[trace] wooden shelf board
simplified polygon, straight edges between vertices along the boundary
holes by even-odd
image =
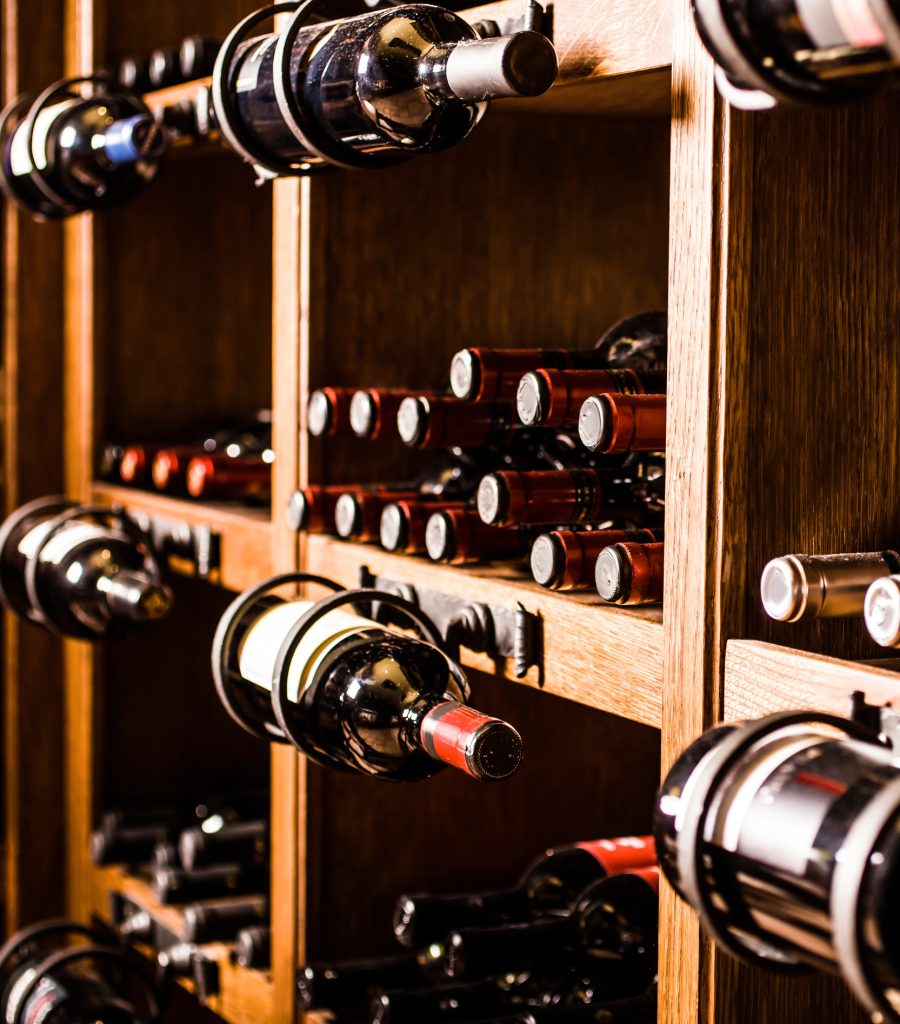
[[[269,509],[230,504],[202,503],[97,481],[92,488],[93,499],[101,503],[117,503],[132,511],[181,521],[193,525],[209,525],[221,538],[220,567],[216,582],[228,590],[243,590],[272,574],[272,528]]]
[[[270,1019],[274,995],[271,976],[266,972],[241,967],[232,961],[230,946],[224,943],[211,943],[203,946],[204,954],[218,963],[220,991],[204,1004],[230,1024],[253,1024]],[[151,914],[158,922],[178,936],[182,937],[182,914],[178,908],[161,904],[147,883],[118,867],[97,869],[101,889],[107,893],[118,892]],[[193,983],[188,979],[179,979],[179,983],[189,991],[194,992]]]
[[[345,542],[327,535],[308,536],[305,570],[334,578],[345,585],[356,585],[360,566],[395,580],[478,601],[513,608],[520,601],[528,611],[542,615],[544,630],[544,680],[534,668],[520,682],[580,703],[658,728],[661,722],[663,625],[660,607],[629,609],[608,606],[595,597],[545,591],[508,562],[472,567],[446,566],[420,558],[388,553],[375,546]],[[513,680],[512,665],[464,649],[463,658],[465,665]]]
[[[729,720],[759,717],[782,710],[807,708],[842,714],[848,710],[850,692],[863,691],[871,703],[900,702],[900,672],[889,667],[844,660],[762,642],[747,640],[732,640],[727,644],[725,674],[724,717]],[[898,663],[889,659],[887,664]]]

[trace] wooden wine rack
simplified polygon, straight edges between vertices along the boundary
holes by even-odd
[[[764,619],[755,592],[767,558],[789,551],[869,550],[898,543],[900,449],[894,416],[900,396],[897,94],[838,109],[739,114],[721,102],[685,0],[555,0],[552,19],[561,61],[560,84],[538,101],[497,103],[472,138],[453,151],[373,174],[344,172],[257,189],[233,154],[203,145],[167,164],[152,189],[130,207],[57,225],[36,225],[6,209],[4,255],[5,496],[9,507],[64,485],[69,494],[211,527],[222,540],[217,582],[182,581],[172,619],[126,642],[99,647],[57,641],[7,618],[5,635],[6,927],[66,908],[78,917],[105,916],[110,890],[153,901],[139,881],[88,863],[87,832],[107,801],[154,797],[267,770],[272,782],[274,959],[271,973],[223,969],[222,992],[212,1007],[231,1024],[295,1019],[293,971],[305,957],[340,957],[387,949],[390,900],[405,887],[490,885],[510,880],[543,845],[648,827],[659,772],[711,722],[803,704],[841,710],[852,688],[881,701],[900,694],[896,674],[847,660],[879,655],[856,621],[785,627]],[[616,318],[639,309],[668,307],[670,329],[666,611],[607,608],[595,599],[547,593],[508,567],[453,568],[289,530],[284,513],[289,493],[304,482],[402,478],[411,458],[390,448],[310,441],[304,430],[305,394],[317,384],[437,385],[454,350],[467,344],[587,346]],[[480,704],[513,720],[525,735],[528,756],[519,778],[494,788],[442,776],[422,787],[393,787],[322,771],[282,746],[268,753],[233,728],[216,704],[206,665],[213,624],[234,590],[298,567],[354,584],[362,566],[409,583],[540,613],[546,642],[544,671],[515,682],[507,666],[464,651]],[[272,513],[171,500],[94,481],[99,443],[113,437],[173,435],[185,422],[248,410],[272,401],[276,452]],[[196,32],[223,34],[247,11],[237,0],[117,4],[104,0],[8,0],[3,31],[6,96]],[[660,931],[660,1024],[802,1024],[863,1019],[842,985],[824,978],[786,979],[737,965],[710,946],[690,911],[664,887]],[[469,13],[501,20],[521,14],[519,0],[504,0]]]

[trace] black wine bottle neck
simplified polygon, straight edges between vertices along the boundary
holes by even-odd
[[[168,587],[160,583],[143,571],[122,569],[110,575],[100,575],[96,581],[96,587],[102,593],[113,616],[135,623],[155,621],[165,616],[172,606],[172,592]]]
[[[483,892],[445,895],[415,894],[401,897],[396,906],[394,918],[394,932],[399,941],[408,946],[420,946],[444,938],[454,929],[482,924],[486,921],[498,921],[524,919],[528,914],[528,898],[524,888],[509,888]]]

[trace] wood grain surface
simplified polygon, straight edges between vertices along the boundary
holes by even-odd
[[[63,655],[59,640],[6,614],[3,622],[2,755],[4,779],[2,799],[2,926],[8,933],[35,920],[60,913],[64,902],[64,824],[58,811],[63,780],[63,709],[59,694]],[[63,484],[62,432],[63,316],[63,234],[59,224],[37,223],[5,201],[2,212],[2,432],[3,514],[36,497],[61,491]],[[36,5],[25,0],[11,0],[2,7],[2,75],[3,103],[61,76],[63,64],[62,40],[57,29],[62,10],[61,0]],[[34,828],[35,817],[40,816],[42,827]]]

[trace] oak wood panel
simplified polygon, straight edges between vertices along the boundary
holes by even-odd
[[[521,683],[658,729],[661,720],[663,631],[658,607],[627,609],[604,605],[599,599],[544,590],[508,564],[501,563],[462,569],[386,552],[374,546],[353,544],[322,535],[309,537],[308,570],[331,577],[348,586],[357,585],[360,566],[398,581],[513,610],[519,601],[529,611],[542,617],[544,644],[544,677],[533,667]],[[464,663],[514,679],[512,665],[464,650]]]
[[[757,641],[732,640],[727,644],[725,677],[724,716],[725,720],[761,717],[777,711],[806,708],[840,714],[847,714],[851,691],[862,691],[871,704],[897,703],[900,698],[900,672],[888,668],[843,660]]]
[[[321,252],[313,253],[319,290],[317,351],[311,352],[311,384],[390,385],[430,388],[445,382],[453,352],[468,345],[497,346],[589,347],[618,317],[643,309],[664,308],[666,300],[668,193],[668,121],[574,117],[546,119],[491,110],[470,138],[453,150],[367,175],[335,174],[311,182],[316,215],[325,225]],[[401,479],[422,462],[400,444],[318,440],[313,452],[328,479],[378,478]],[[638,151],[641,159],[620,158]]]
[[[58,808],[63,779],[63,713],[59,694],[63,652],[57,639],[10,616],[4,616],[2,645],[3,683],[2,893],[0,903],[5,929],[9,932],[39,918],[59,914],[64,900],[64,830]],[[63,314],[62,310],[63,240],[61,226],[37,223],[5,201],[2,213],[2,312],[3,513],[41,495],[62,489],[62,404]],[[62,40],[57,30],[63,4],[54,0],[40,5],[12,0],[3,4],[2,45],[3,103],[60,77],[63,64]],[[41,818],[41,828],[34,829],[35,817]]]
[[[204,503],[98,482],[92,486],[93,499],[106,504],[120,504],[128,510],[195,525],[209,526],[220,538],[220,566],[214,581],[227,589],[240,591],[273,573],[273,532],[268,509],[225,503]]]
[[[310,766],[313,827],[309,834],[309,956],[314,959],[360,955],[397,948],[391,932],[392,907],[398,895],[406,891],[457,891],[508,885],[549,845],[646,830],[658,779],[659,742],[656,731],[526,688],[509,687],[500,680],[480,673],[471,673],[474,706],[509,720],[524,736],[524,760],[517,774],[498,784],[483,784],[449,768],[425,783],[398,785]]]

